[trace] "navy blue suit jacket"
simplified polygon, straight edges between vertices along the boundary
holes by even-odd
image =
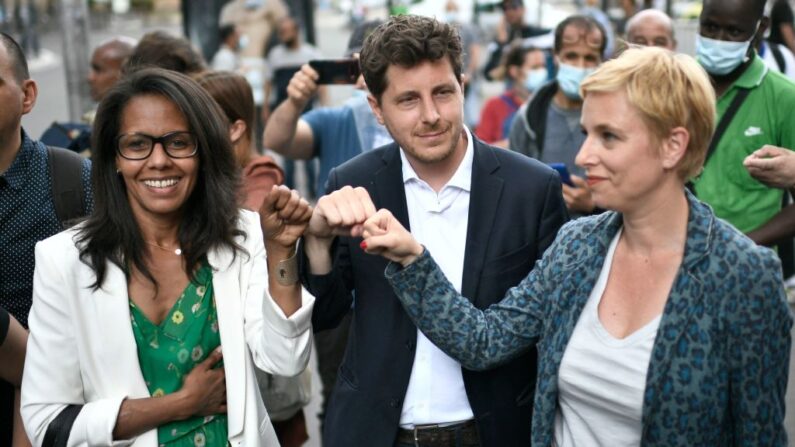
[[[376,446],[392,447],[398,431],[400,415],[414,360],[417,329],[402,307],[385,278],[386,259],[364,253],[359,246],[361,239],[341,237],[335,241],[332,272],[323,276],[309,275],[305,257],[301,262],[302,282],[316,298],[313,322],[316,331],[335,327],[353,304],[353,321],[344,359],[325,416],[323,440],[325,447]],[[552,169],[523,155],[490,146],[475,139],[468,227],[467,231],[462,294],[480,308],[488,307],[524,278],[554,239],[559,228],[568,219],[559,178]],[[487,371],[463,371],[465,386],[483,447],[527,446],[530,442],[530,424],[536,372],[536,351],[533,349],[503,365]],[[393,143],[353,158],[330,173],[326,191],[333,191],[346,185],[366,187],[377,209],[386,208],[408,229],[409,223],[399,148]]]

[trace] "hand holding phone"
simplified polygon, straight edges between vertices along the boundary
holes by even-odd
[[[575,186],[572,181],[569,171],[564,163],[550,163],[549,166],[558,172],[562,182],[567,185],[573,187]]]
[[[311,60],[307,63],[318,73],[319,77],[316,84],[355,84],[360,74],[360,68],[358,59],[352,58],[347,59],[337,59]]]

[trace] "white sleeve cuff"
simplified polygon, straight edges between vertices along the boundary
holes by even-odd
[[[126,396],[103,399],[85,404],[76,418],[69,437],[68,446],[88,445],[95,446],[101,445],[121,447],[131,445],[136,439],[113,441],[113,433],[119,413],[120,407]]]
[[[266,322],[274,331],[283,336],[289,338],[295,338],[311,329],[311,319],[315,298],[304,289],[302,287],[301,307],[288,318],[276,303],[269,294],[263,305],[263,315]]]

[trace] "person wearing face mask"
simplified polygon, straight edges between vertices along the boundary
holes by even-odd
[[[544,84],[548,81],[548,74],[545,55],[542,50],[532,47],[525,47],[518,41],[505,56],[503,64],[500,68],[501,73],[493,73],[491,78],[504,78],[506,85],[505,92],[488,100],[483,107],[478,125],[475,131],[476,136],[485,142],[500,147],[508,147],[508,133],[516,112],[527,99]]]
[[[588,186],[583,177],[583,170],[574,164],[574,160],[584,139],[580,126],[582,102],[579,91],[580,83],[602,63],[606,42],[606,33],[603,27],[590,16],[572,15],[561,22],[554,31],[554,57],[557,70],[555,80],[541,87],[533,96],[531,100],[520,108],[509,132],[509,148],[546,163],[564,163],[571,175],[571,185],[563,184],[563,195],[570,213],[574,217],[592,213],[596,209]]]
[[[764,146],[769,145],[791,149],[795,148],[795,128],[792,124],[792,112],[795,108],[795,84],[778,72],[768,69],[754,49],[756,41],[762,38],[769,21],[764,15],[765,0],[706,0],[704,4],[696,43],[698,60],[710,76],[717,94],[718,126],[702,173],[694,182],[694,190],[699,198],[711,205],[717,216],[726,220],[759,244],[774,245],[793,223],[781,218],[783,190],[768,187],[752,177],[742,164],[745,158]],[[786,276],[791,275],[792,267],[786,261],[791,242],[779,246]]]

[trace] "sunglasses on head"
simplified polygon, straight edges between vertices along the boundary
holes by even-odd
[[[564,32],[561,39],[564,44],[576,44],[582,40],[583,40],[588,47],[596,49],[600,49],[603,43],[600,35],[596,35],[592,32],[579,31],[577,34],[569,33]]]

